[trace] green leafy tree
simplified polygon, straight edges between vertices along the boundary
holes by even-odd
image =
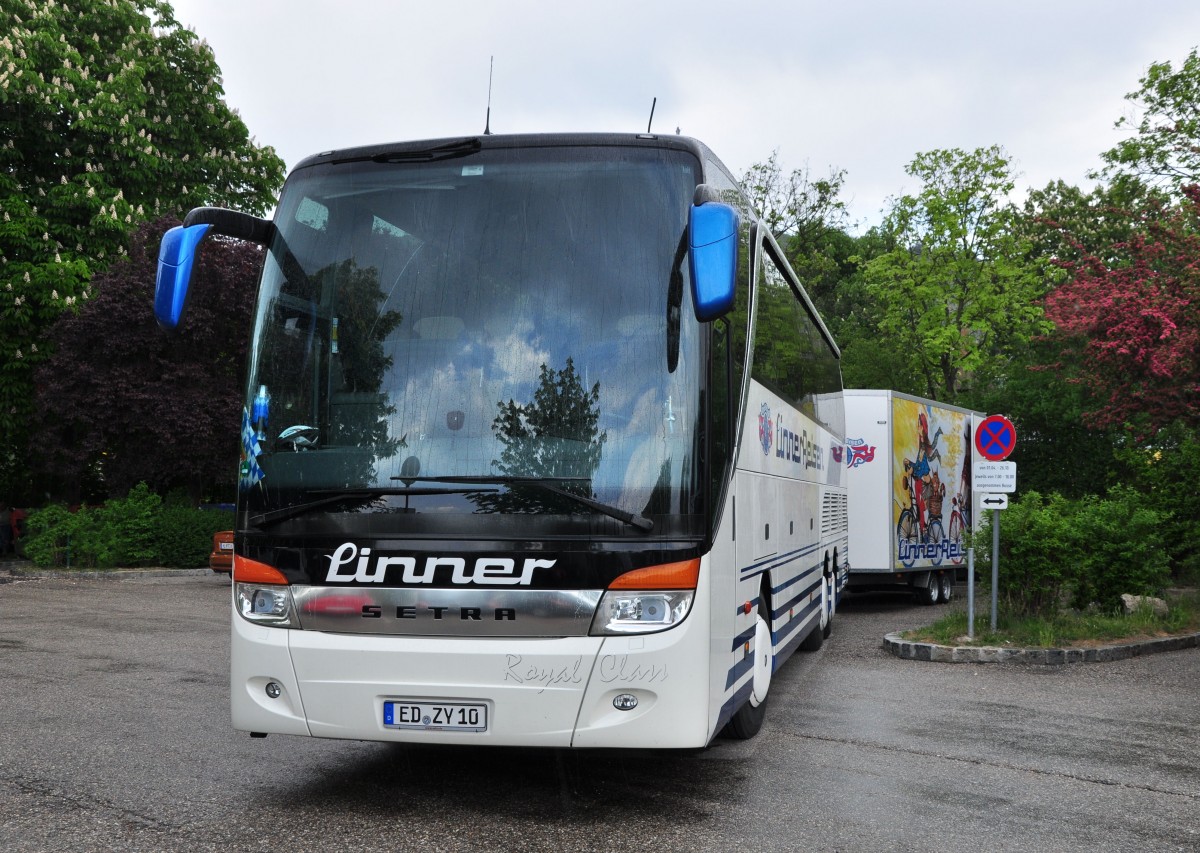
[[[874,388],[916,390],[926,387],[903,342],[896,338],[880,334],[879,325],[885,310],[876,290],[870,286],[864,271],[872,260],[895,249],[895,241],[878,227],[873,227],[864,234],[852,238],[847,263],[847,270],[837,283],[834,300],[825,304],[823,317],[833,334],[842,354],[841,364],[844,386],[848,388]]]
[[[1188,184],[1200,182],[1200,56],[1194,47],[1177,69],[1169,61],[1154,63],[1140,80],[1141,88],[1125,95],[1139,113],[1133,120],[1123,117],[1115,123],[1118,128],[1129,126],[1136,122],[1136,133],[1102,155],[1107,165],[1101,173],[1110,176],[1134,176],[1149,184],[1175,191]]]
[[[1130,485],[1138,491],[1141,505],[1156,510],[1162,519],[1161,527],[1166,550],[1170,559],[1172,576],[1182,585],[1195,585],[1200,583],[1200,516],[1200,489],[1195,488],[1200,479],[1200,429],[1176,422],[1158,432],[1151,446],[1140,446],[1128,441],[1117,448],[1117,456],[1128,465]]]
[[[919,194],[895,199],[881,229],[892,248],[864,264],[862,283],[878,308],[877,333],[888,338],[905,362],[905,372],[920,377],[921,387],[899,389],[954,403],[964,379],[983,369],[989,360],[1003,359],[1025,346],[1032,336],[1047,329],[1038,300],[1045,292],[1045,278],[1039,264],[1029,259],[1029,245],[1014,226],[1018,214],[1007,198],[1014,186],[1011,160],[1000,147],[989,147],[967,152],[955,149],[919,153],[905,171],[923,184]]]
[[[129,236],[139,222],[207,203],[263,212],[283,178],[283,163],[272,149],[254,144],[243,121],[224,102],[219,70],[211,48],[174,19],[170,4],[156,0],[0,0],[0,229],[0,479],[10,487],[32,407],[32,371],[51,354],[43,332],[62,313],[93,297],[92,276],[126,252]]]
[[[1109,184],[1098,185],[1088,192],[1062,181],[1051,182],[1044,188],[1031,191],[1025,202],[1022,215],[1017,224],[1021,236],[1030,242],[1030,257],[1051,259],[1056,262],[1073,262],[1088,254],[1117,262],[1125,258],[1122,248],[1139,228],[1140,217],[1135,213],[1153,200],[1164,198],[1157,191],[1133,177],[1120,177]],[[1055,283],[1061,283],[1065,276],[1054,276]]]
[[[815,177],[808,166],[785,175],[775,151],[766,162],[753,164],[742,177],[741,184],[755,210],[780,244],[788,261],[822,314],[832,313],[840,280],[851,271],[852,239],[846,233],[848,211],[841,197],[846,171],[831,168],[825,177]]]

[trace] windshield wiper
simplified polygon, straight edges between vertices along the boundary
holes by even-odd
[[[448,475],[429,477],[397,477],[406,483],[419,482],[440,482],[470,484],[491,484],[533,486],[580,504],[619,521],[629,524],[647,532],[651,531],[654,526],[653,521],[637,514],[627,512],[616,507],[558,488],[554,483],[585,482],[591,479],[584,477],[532,477],[501,475],[488,475],[460,476]]]
[[[335,165],[352,162],[371,161],[377,163],[426,163],[472,155],[483,149],[480,140],[475,137],[450,142],[439,146],[424,148],[399,149],[390,151],[385,151],[369,155],[343,158],[332,161]]]
[[[250,517],[247,522],[254,527],[263,527],[304,514],[312,510],[344,501],[393,495],[406,496],[444,494],[459,494],[469,491],[462,488],[444,488],[440,489],[418,488],[396,488],[375,488],[352,490],[310,490],[309,495],[325,494],[325,497],[269,511]],[[497,491],[494,489],[471,489],[470,491]]]

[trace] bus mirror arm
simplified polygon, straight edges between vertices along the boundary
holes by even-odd
[[[196,250],[204,238],[211,232],[267,246],[275,226],[270,221],[235,211],[209,207],[194,208],[184,219],[184,224],[168,230],[162,238],[158,261],[154,302],[154,312],[159,325],[168,332],[177,330],[186,306],[189,286]]]
[[[270,240],[274,226],[271,221],[240,212],[221,208],[209,207],[199,207],[190,211],[184,219],[183,228],[199,224],[210,225],[214,233],[267,246]]]

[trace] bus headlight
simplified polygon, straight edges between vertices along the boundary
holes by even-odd
[[[616,635],[646,633],[665,630],[681,622],[690,611],[695,594],[695,590],[680,590],[674,591],[652,590],[642,591],[621,589],[606,591],[599,604],[590,629],[590,635]]]
[[[237,610],[242,617],[254,623],[277,627],[294,627],[296,623],[292,594],[288,586],[250,584],[246,583],[237,583],[235,589],[235,599]]]

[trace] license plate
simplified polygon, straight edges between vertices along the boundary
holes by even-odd
[[[232,551],[234,547],[234,543],[230,542],[222,542],[218,544],[221,551]]]
[[[450,731],[485,732],[488,726],[486,705],[476,703],[434,702],[426,700],[390,700],[383,703],[383,726],[391,728]]]

